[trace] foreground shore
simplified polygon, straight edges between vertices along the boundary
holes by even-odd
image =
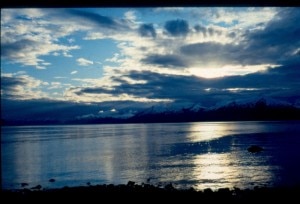
[[[26,189],[26,188],[18,190],[1,190],[1,198],[11,201],[42,201],[62,199],[74,200],[79,199],[83,199],[88,200],[109,198],[112,201],[119,201],[119,199],[126,200],[127,198],[132,199],[136,197],[142,196],[148,200],[144,201],[155,201],[159,198],[175,199],[179,198],[188,199],[194,198],[198,201],[220,201],[224,202],[228,201],[235,202],[247,202],[256,203],[262,201],[276,201],[280,200],[289,201],[298,200],[300,197],[300,186],[283,188],[276,188],[256,187],[253,189],[248,189],[242,190],[237,188],[231,189],[225,188],[214,191],[210,189],[205,189],[201,191],[197,191],[192,188],[188,189],[175,189],[171,183],[163,187],[159,187],[148,184],[144,184],[138,185],[133,182],[129,181],[127,185],[101,185],[89,186],[67,187],[56,189]],[[123,195],[121,197],[117,195]]]

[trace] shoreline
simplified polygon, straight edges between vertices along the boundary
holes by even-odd
[[[186,196],[198,198],[196,200],[213,201],[219,201],[226,202],[224,201],[240,202],[245,201],[256,202],[262,200],[270,201],[271,200],[293,200],[299,198],[300,192],[300,186],[288,187],[255,187],[252,189],[243,189],[235,188],[231,189],[227,188],[221,188],[214,191],[209,188],[202,190],[196,190],[192,188],[186,189],[176,189],[171,183],[161,187],[155,186],[151,184],[135,184],[135,182],[129,181],[126,185],[124,184],[115,185],[111,184],[95,185],[71,187],[67,187],[51,189],[44,189],[40,186],[36,186],[35,188],[25,188],[16,190],[7,190],[1,189],[1,197],[4,199],[8,199],[11,201],[25,200],[32,201],[32,200],[65,198],[72,199],[94,199],[108,197],[112,200],[116,199],[116,201],[121,198],[115,195],[125,195],[122,198],[136,196],[144,194],[151,195],[157,195],[161,197],[173,195],[171,198]],[[155,197],[147,197],[151,199]]]

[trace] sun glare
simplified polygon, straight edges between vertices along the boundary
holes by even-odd
[[[263,64],[259,65],[244,65],[246,66],[240,65],[226,65],[220,68],[209,68],[211,67],[205,68],[191,68],[187,70],[193,75],[205,78],[215,78],[229,76],[240,75],[244,75],[257,72],[261,72],[265,71],[269,68],[275,68],[280,66],[281,65],[267,64]]]

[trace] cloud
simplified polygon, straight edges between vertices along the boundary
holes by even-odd
[[[131,10],[132,11],[127,11],[124,15],[127,20],[134,21],[136,20],[135,12]]]
[[[1,24],[2,28],[1,37],[1,49],[2,51],[1,58],[8,60],[14,63],[17,62],[29,66],[35,66],[36,68],[43,69],[50,65],[45,62],[41,57],[49,55],[57,56],[72,57],[71,51],[75,49],[80,49],[80,47],[69,42],[74,43],[73,39],[69,37],[76,31],[81,31],[86,34],[90,34],[100,32],[107,36],[125,31],[130,30],[127,20],[119,19],[115,19],[92,12],[88,9],[84,10],[68,9],[39,9],[35,10],[21,9],[4,9],[1,13]],[[66,38],[69,43],[65,44],[60,41]],[[35,13],[37,14],[36,16],[32,15]]]
[[[299,58],[292,53],[300,47],[300,40],[298,36],[300,35],[300,27],[296,22],[295,24],[295,19],[300,19],[300,10],[297,8],[283,8],[275,15],[274,19],[267,23],[264,29],[255,31],[251,31],[245,34],[245,39],[243,43],[247,45],[247,51],[253,51],[252,58],[257,57],[265,61],[270,61],[275,60],[279,63],[284,63],[291,60],[296,60]]]
[[[120,63],[125,59],[122,59],[119,53],[114,53],[113,57],[111,58],[106,59],[105,61],[109,62]]]
[[[83,58],[79,58],[76,60],[78,63],[78,65],[83,66],[88,66],[93,64],[93,61],[88,60]]]
[[[66,10],[52,13],[43,11],[41,15],[47,21],[40,21],[32,15],[23,16],[23,20],[14,24],[9,18],[17,19],[12,15],[4,15],[4,28],[1,33],[2,51],[2,57],[27,65],[43,68],[50,65],[40,57],[48,55],[70,56],[72,50],[80,48],[71,46],[67,41],[75,31],[82,31],[85,40],[106,39],[113,40],[119,50],[103,63],[103,77],[90,79],[86,78],[70,79],[74,86],[65,87],[64,98],[69,103],[55,103],[59,107],[65,107],[68,111],[75,109],[69,108],[73,101],[100,105],[101,109],[91,111],[87,110],[71,116],[97,115],[100,110],[108,112],[114,108],[120,113],[123,107],[134,109],[162,104],[188,104],[199,103],[205,106],[210,107],[220,102],[253,97],[268,96],[278,98],[283,98],[289,101],[299,101],[300,54],[299,26],[294,19],[300,19],[299,8],[279,8],[267,10],[266,18],[262,18],[263,8],[242,9],[245,14],[234,15],[238,10],[228,8],[214,16],[202,15],[205,17],[195,19],[154,22],[136,22],[134,17],[130,12],[125,15],[126,19],[117,19],[91,12],[87,10],[80,13]],[[1,90],[1,97],[22,100],[29,100],[43,97],[43,88],[64,86],[62,84],[50,83],[44,86],[44,82],[21,73],[17,75],[4,75]],[[84,58],[78,58],[77,63],[82,66],[89,66],[95,62]],[[251,18],[251,22],[246,23],[248,17],[257,13],[262,19]],[[115,67],[107,66],[106,62],[114,62]],[[185,8],[177,12],[186,12]],[[77,72],[69,70],[70,74]],[[239,19],[242,15],[245,19]],[[229,11],[230,15],[225,18]],[[62,38],[67,45],[63,44]],[[62,21],[64,16],[68,17]]]
[[[247,7],[243,8],[216,8],[211,10],[206,13],[205,17],[210,19],[210,21],[216,24],[224,24],[227,26],[238,27],[243,28],[256,27],[257,25],[261,25],[266,22],[272,19],[276,13],[277,8],[262,8]],[[199,13],[199,15],[204,15],[201,13]]]
[[[62,52],[67,53],[71,50],[80,48],[77,46],[66,46],[62,45],[54,44],[50,42],[44,42],[26,39],[20,39],[22,40],[12,42],[2,43],[1,47],[2,51],[2,53],[1,57],[5,59],[10,59],[8,60],[16,62],[29,66],[34,66],[38,69],[43,69],[47,66],[51,65],[51,63],[48,63],[41,59],[40,60],[40,56],[47,55],[55,51],[64,51]]]
[[[189,62],[199,63],[209,65],[210,62],[214,62],[213,66],[217,66],[221,67],[225,65],[256,65],[269,64],[273,65],[284,64],[288,61],[297,61],[298,57],[294,53],[300,46],[300,41],[298,37],[300,33],[300,27],[291,20],[300,18],[300,13],[299,9],[284,8],[270,21],[265,25],[264,29],[249,30],[242,35],[242,40],[238,43],[229,43],[207,42],[187,44],[180,47],[180,52],[187,57],[189,57]],[[207,32],[205,27],[197,27],[199,32]]]
[[[51,82],[49,87],[48,85],[48,89],[50,90],[55,89],[61,89],[62,87],[62,86],[61,82]]]
[[[116,20],[110,17],[101,15],[97,13],[92,13],[94,12],[79,10],[72,9],[68,10],[68,13],[75,16],[80,17],[80,20],[83,19],[87,21],[91,22],[99,26],[110,29],[116,29],[127,28],[126,23],[125,21]]]
[[[152,24],[142,24],[139,28],[139,34],[143,37],[151,37],[155,38],[156,37],[156,33],[155,29]]]
[[[164,67],[182,67],[186,66],[186,64],[182,58],[178,56],[174,55],[150,55],[140,61],[144,62],[142,63],[157,65]]]
[[[188,34],[189,30],[189,25],[187,21],[186,20],[178,19],[177,20],[173,20],[169,21],[166,22],[164,27],[168,34],[172,35],[173,36],[186,36]]]
[[[68,97],[79,100],[85,100],[85,102],[124,101],[128,101],[128,105],[130,106],[131,101],[144,103],[149,102],[160,104],[168,103],[171,104],[193,104],[198,103],[204,106],[209,107],[213,106],[221,102],[232,101],[238,99],[259,98],[257,97],[267,96],[280,99],[284,96],[291,102],[295,101],[300,99],[300,94],[295,94],[300,92],[299,71],[293,67],[284,66],[274,69],[268,69],[263,72],[252,73],[241,76],[230,76],[208,79],[190,75],[178,75],[158,73],[150,71],[128,71],[125,76],[131,80],[125,80],[122,77],[112,76],[110,79],[114,85],[110,87],[104,87],[100,84],[96,85],[91,84],[87,87],[79,87],[68,89]],[[130,81],[141,81],[144,83],[130,83]]]
[[[216,65],[220,66],[223,65],[227,63],[234,64],[243,62],[238,61],[239,59],[244,60],[244,59],[239,57],[241,52],[240,47],[232,44],[226,44],[224,45],[219,43],[213,42],[206,42],[202,43],[198,43],[185,45],[180,48],[180,52],[186,56],[188,56],[191,58],[192,62],[199,62],[205,65],[205,64],[213,62],[218,64]]]
[[[41,91],[41,86],[45,83],[42,81],[34,78],[27,75],[23,75],[7,74],[3,73],[1,76],[1,98],[5,99],[24,100],[43,98],[48,97],[45,93]]]
[[[63,53],[70,56],[69,52],[75,49],[79,49],[80,47],[76,45],[68,46],[60,43],[58,39],[67,35],[71,32],[62,32],[61,28],[69,26],[54,23],[52,20],[42,22],[40,18],[47,18],[47,9],[43,10],[35,9],[2,9],[1,14],[1,59],[8,60],[13,63],[20,63],[27,66],[33,66],[39,69],[44,69],[51,64],[45,61],[40,57],[56,53]]]
[[[72,75],[73,75],[78,73],[79,72],[75,70],[70,73]]]
[[[207,80],[192,76],[183,76],[162,74],[146,71],[141,72],[135,71],[130,71],[125,75],[129,78],[136,81],[142,81],[145,83],[130,83],[130,80],[124,80],[118,77],[112,77],[111,80],[116,84],[109,89],[100,86],[78,87],[67,90],[70,97],[80,99],[84,99],[90,102],[99,99],[98,102],[105,101],[125,101],[146,102],[167,103],[185,101],[183,102],[199,101],[199,99],[203,97],[200,93],[208,94],[203,90],[201,90],[201,86],[208,87],[204,85]]]
[[[194,28],[197,32],[202,33],[204,37],[216,35],[221,35],[222,33],[222,31],[216,29],[211,27],[207,27],[199,25],[195,25]]]

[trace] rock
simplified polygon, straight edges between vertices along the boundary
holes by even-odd
[[[247,150],[252,153],[255,153],[260,152],[264,149],[262,147],[255,145],[251,145],[253,146],[250,146]]]
[[[51,178],[53,179],[49,179],[49,182],[55,182],[55,179]]]

